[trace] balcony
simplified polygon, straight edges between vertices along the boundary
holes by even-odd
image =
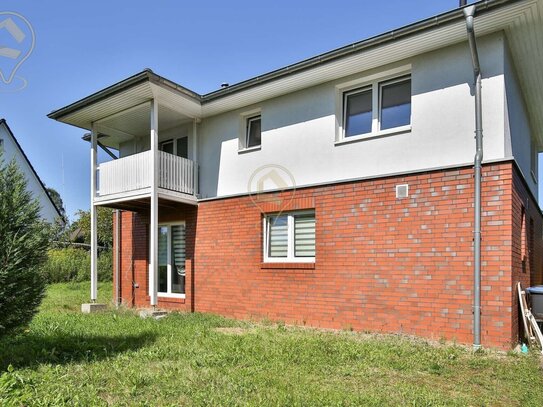
[[[152,166],[152,156],[153,152],[149,150],[111,161],[103,163],[97,166],[97,189],[95,199],[96,204],[103,205],[144,198],[150,196],[153,175]],[[198,166],[194,161],[161,151],[157,151],[159,168],[158,185],[158,197],[185,203],[195,203],[198,192]]]

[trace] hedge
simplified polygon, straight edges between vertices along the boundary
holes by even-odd
[[[48,283],[90,281],[90,253],[84,249],[74,248],[63,248],[61,249],[50,249],[48,252],[48,258],[41,270]],[[102,251],[98,257],[98,281],[112,281],[112,251]]]

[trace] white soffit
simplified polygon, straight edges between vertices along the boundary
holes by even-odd
[[[150,114],[151,116],[150,102],[146,102],[100,120],[95,123],[97,131],[105,137],[100,137],[100,142],[106,146],[114,148],[118,148],[121,143],[141,137],[148,137],[150,133]],[[179,126],[188,122],[192,121],[192,119],[176,110],[171,109],[166,105],[159,104],[158,108],[159,126],[159,133]]]
[[[524,96],[531,122],[532,130],[539,143],[540,149],[543,144],[543,0],[535,0],[529,3],[529,7],[525,7],[525,12],[515,17],[505,30],[513,60]]]
[[[150,100],[154,97],[148,82],[144,82],[107,98],[86,106],[58,119],[59,121],[89,130],[91,129],[91,123],[95,121],[103,119],[141,104]]]
[[[90,130],[92,122],[101,121],[104,126],[113,127],[131,134],[139,135],[138,124],[146,123],[145,128],[149,129],[149,106],[145,104],[154,98],[166,113],[166,121],[178,120],[185,121],[190,118],[201,117],[201,107],[199,102],[174,90],[167,89],[148,80],[113,95],[86,106],[60,118],[60,121]],[[178,118],[171,119],[172,113],[177,113]],[[118,113],[126,112],[124,120]]]

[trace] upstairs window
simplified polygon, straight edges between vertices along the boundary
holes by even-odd
[[[4,145],[4,140],[2,139],[0,139],[0,152],[3,152],[4,147],[3,143]]]
[[[315,262],[316,243],[315,234],[315,215],[314,211],[305,211],[301,212],[266,216],[264,220],[265,231],[264,236],[264,260],[267,262]]]
[[[379,116],[380,130],[384,130],[409,125],[411,122],[411,78],[403,78],[379,84],[380,92],[380,107]]]
[[[373,136],[408,129],[411,123],[411,76],[405,76],[385,81],[376,81],[366,86],[344,92],[343,97],[343,138],[347,139],[359,136]]]
[[[345,119],[345,137],[349,137],[372,132],[372,89],[370,88],[352,91],[345,94],[345,108],[346,112]]]
[[[178,156],[184,158],[188,158],[188,138],[187,136],[169,140],[160,143],[159,147],[161,151]]]
[[[245,148],[250,148],[257,147],[261,145],[261,115],[250,117],[246,119]]]

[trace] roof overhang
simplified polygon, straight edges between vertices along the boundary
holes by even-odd
[[[47,117],[85,129],[90,130],[93,123],[107,120],[121,113],[135,110],[155,99],[162,105],[172,110],[181,112],[188,118],[201,117],[200,95],[197,94],[154,73],[147,69],[139,73],[58,110],[51,112]]]
[[[51,113],[48,117],[86,129],[93,122],[145,103],[155,97],[159,102],[189,117],[206,117],[258,103],[264,100],[320,84],[462,42],[467,42],[465,21],[462,9],[457,9],[335,50],[207,94],[200,95],[153,73],[149,69],[75,103]],[[543,146],[543,92],[540,68],[543,64],[543,0],[489,0],[476,2],[475,30],[478,37],[501,31],[506,34],[529,110],[533,129]]]

